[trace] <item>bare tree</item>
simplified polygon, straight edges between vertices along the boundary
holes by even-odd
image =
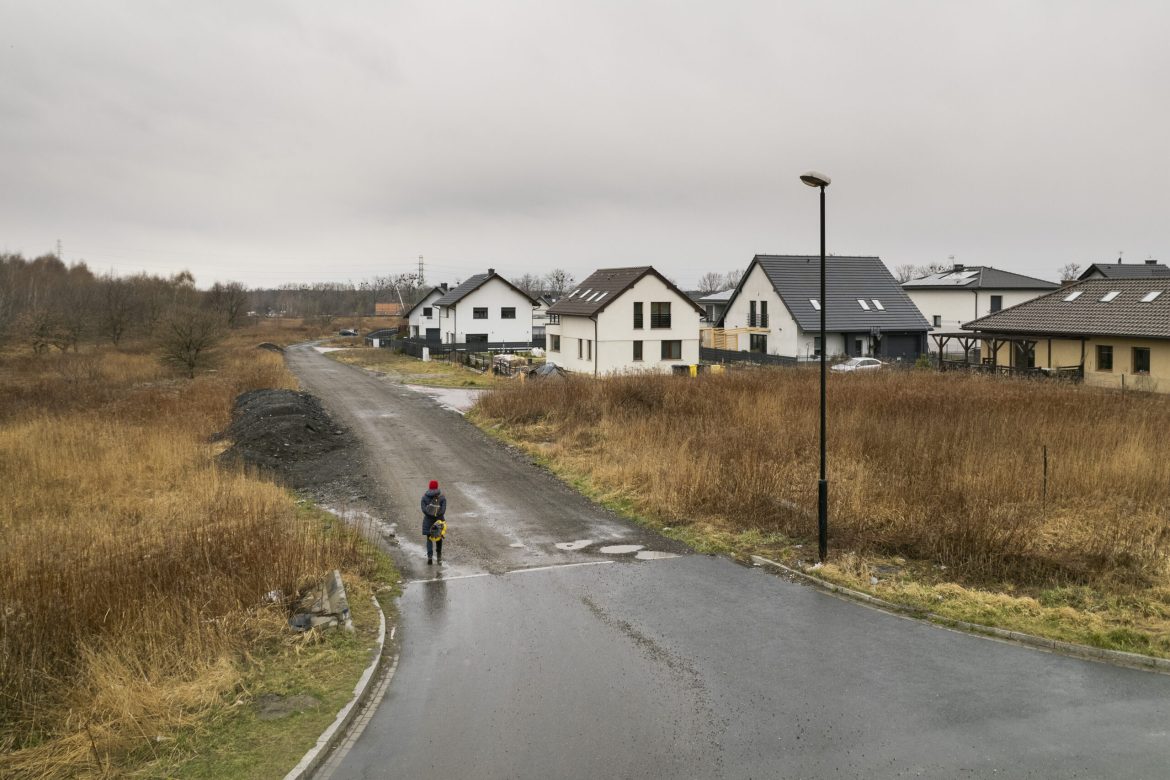
[[[212,312],[191,307],[186,307],[172,312],[162,324],[159,343],[162,353],[161,358],[163,362],[183,370],[189,378],[193,379],[198,368],[204,367],[211,362],[212,352],[222,338],[222,322],[218,315]]]
[[[544,282],[540,276],[530,273],[526,273],[521,276],[512,280],[514,285],[534,298],[543,292]]]
[[[563,269],[554,269],[545,276],[545,283],[546,291],[556,297],[563,296],[568,289],[574,284],[574,278],[570,273]]]
[[[894,276],[900,284],[918,277],[918,267],[912,264],[900,264],[894,268]]]
[[[136,299],[131,281],[115,278],[112,274],[100,278],[97,307],[97,331],[117,347],[134,320]]]
[[[745,270],[733,270],[727,272],[724,276],[722,290],[732,289],[738,286],[745,273]]]
[[[704,295],[707,295],[727,289],[724,285],[726,277],[722,274],[717,272],[708,272],[699,277],[697,290]]]
[[[238,328],[244,319],[248,298],[247,289],[238,282],[216,283],[208,291],[206,299],[208,305],[215,311],[221,315],[229,328],[234,329]]]
[[[1065,283],[1077,280],[1081,269],[1080,264],[1069,262],[1059,267],[1058,272],[1060,275],[1060,282]]]

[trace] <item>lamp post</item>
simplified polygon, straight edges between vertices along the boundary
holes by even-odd
[[[817,172],[808,172],[799,177],[808,186],[819,188],[820,192],[820,380],[820,468],[818,486],[818,549],[819,559],[822,563],[827,555],[828,511],[828,492],[826,446],[827,430],[826,419],[826,382],[827,370],[826,312],[827,308],[826,293],[825,227],[825,189],[832,182],[828,176]]]

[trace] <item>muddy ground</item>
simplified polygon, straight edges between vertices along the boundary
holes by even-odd
[[[216,437],[232,443],[220,456],[221,462],[232,464],[240,462],[257,469],[300,494],[322,505],[361,507],[383,502],[385,498],[377,498],[379,488],[368,472],[362,446],[351,430],[331,417],[316,397],[307,393],[288,390],[266,389],[247,392],[236,398],[230,425]]]

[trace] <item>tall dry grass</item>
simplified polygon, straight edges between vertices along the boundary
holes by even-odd
[[[831,377],[828,390],[831,548],[900,554],[956,567],[964,577],[1024,582],[1083,581],[1104,578],[1141,584],[1164,574],[1170,534],[1170,398],[1147,394],[1115,394],[1081,387],[927,372],[894,372],[876,375]],[[573,471],[589,475],[600,488],[633,501],[640,511],[668,520],[671,525],[700,520],[720,528],[780,531],[799,539],[814,536],[819,443],[819,375],[814,369],[744,370],[694,379],[659,376],[634,376],[511,384],[482,398],[479,413],[510,425],[514,433]],[[1043,447],[1050,458],[1046,498],[1044,494]]]
[[[233,398],[248,389],[295,386],[279,355],[245,347],[256,342],[242,334],[224,348],[217,370],[193,380],[175,379],[148,350],[6,359],[0,365],[0,703],[0,752],[6,753],[5,771],[32,776],[73,776],[109,772],[125,752],[144,747],[229,693],[240,679],[240,660],[283,635],[285,612],[265,599],[274,589],[290,595],[331,568],[361,570],[369,552],[351,535],[327,531],[283,490],[248,473],[218,468],[208,437],[227,423]]]

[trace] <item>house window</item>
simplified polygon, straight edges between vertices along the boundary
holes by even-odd
[[[651,328],[671,328],[671,306],[670,302],[652,302],[650,307],[651,311]]]
[[[578,339],[578,359],[584,359],[584,339]]]
[[[820,357],[821,352],[821,341],[820,337],[814,337],[814,356]]]
[[[516,311],[515,307],[501,307],[501,319],[516,319]]]
[[[767,328],[769,324],[768,320],[767,301],[760,301],[760,327]]]
[[[642,302],[635,302],[633,305],[633,328],[638,329],[643,329],[643,306]]]
[[[749,302],[749,310],[748,327],[756,327],[757,315],[757,302],[753,300]]]
[[[592,360],[592,340],[586,340],[586,360]]]
[[[551,334],[549,336],[549,350],[559,352],[560,350],[560,342],[561,340],[559,335]]]
[[[666,360],[676,360],[681,359],[681,340],[665,340],[661,342],[661,359]]]
[[[856,299],[859,305],[863,310],[867,311],[871,310],[869,304],[863,299]]]
[[[560,324],[561,320],[559,314],[547,314],[547,324]]]
[[[933,315],[933,327],[941,327],[942,319],[941,315]]]
[[[997,312],[1002,310],[1003,304],[1002,305],[1003,295],[992,295],[990,298],[990,312]]]
[[[1150,348],[1144,348],[1136,347],[1132,349],[1133,369],[1133,374],[1149,374],[1151,369]]]
[[[1112,346],[1106,345],[1096,345],[1097,371],[1112,371],[1113,367],[1113,350]]]
[[[473,310],[473,319],[488,319],[488,307],[474,307]]]
[[[633,347],[633,361],[643,361],[643,341],[639,340],[632,341]]]
[[[422,317],[428,319],[432,318],[432,307],[424,307],[422,311]]]
[[[762,354],[767,354],[767,334],[750,334],[749,341],[750,339],[750,351]]]
[[[810,304],[814,310],[819,311],[821,310],[821,305],[817,299],[809,299]]]

